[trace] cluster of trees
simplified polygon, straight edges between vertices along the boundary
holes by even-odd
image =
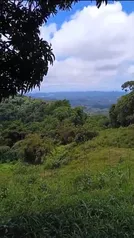
[[[123,83],[122,88],[125,90],[129,88],[130,92],[120,98],[116,104],[112,105],[109,111],[109,118],[101,115],[95,116],[91,116],[85,113],[82,107],[71,108],[69,101],[65,100],[62,101],[46,102],[40,99],[34,99],[30,97],[22,96],[17,96],[13,98],[3,100],[0,105],[0,161],[12,161],[20,159],[27,163],[38,164],[42,163],[45,158],[59,146],[65,146],[72,143],[75,145],[90,140],[98,135],[98,131],[106,128],[113,127],[128,126],[134,123],[134,81]]]
[[[126,92],[130,91],[126,95],[121,97],[118,101],[117,104],[113,104],[109,111],[110,121],[112,127],[129,126],[129,125],[134,123],[134,81],[127,81],[122,85],[122,89],[126,91]]]
[[[66,145],[73,142],[80,143],[91,139],[99,134],[89,126],[89,116],[85,113],[81,107],[71,108],[70,104],[67,100],[51,102],[46,102],[42,100],[38,99],[33,99],[29,97],[23,96],[18,96],[13,99],[7,99],[2,102],[0,106],[0,157],[1,161],[21,159],[26,162],[38,164],[42,162],[42,158],[49,154],[57,146],[62,145]]]

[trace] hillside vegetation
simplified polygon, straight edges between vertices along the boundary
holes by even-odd
[[[93,116],[87,115],[80,106],[72,109],[68,101],[65,100],[48,103],[42,100],[19,96],[12,99],[3,101],[0,106],[0,190],[0,237],[26,237],[30,238],[35,237],[46,238],[53,237],[59,238],[66,237],[81,238],[130,237],[134,237],[134,127],[133,122],[125,124],[126,128],[121,125],[112,125],[113,117],[108,118],[105,116]]]

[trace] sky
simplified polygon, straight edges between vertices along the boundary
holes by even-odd
[[[52,67],[50,65],[47,76],[45,76],[40,88],[40,92],[74,91],[85,91],[98,90],[107,91],[120,90],[122,84],[126,81],[134,79],[134,1],[121,1],[106,5],[108,6],[102,5],[99,10],[95,5],[95,1],[91,3],[90,1],[81,1],[72,7],[72,11],[61,11],[56,16],[52,17],[48,20],[47,24],[42,26],[40,30],[41,32],[41,37],[51,43],[56,59]]]

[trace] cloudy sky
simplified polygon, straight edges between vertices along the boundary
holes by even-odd
[[[104,5],[98,10],[94,5],[87,1],[81,1],[80,3],[76,4],[70,12],[59,12],[58,15],[49,19],[48,23],[41,28],[41,37],[46,40],[52,43],[53,50],[56,57],[56,59],[53,66],[49,68],[48,74],[41,85],[41,92],[68,91],[108,90],[120,90],[121,84],[125,81],[134,79],[134,1],[118,2],[104,6]]]

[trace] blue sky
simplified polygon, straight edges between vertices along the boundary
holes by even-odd
[[[91,1],[81,1],[78,3],[73,5],[71,10],[69,11],[61,11],[55,16],[53,16],[49,19],[48,24],[55,22],[59,27],[63,22],[63,21],[68,20],[70,16],[76,12],[78,10],[82,10],[85,6],[89,6],[89,5],[93,6],[95,5],[95,1],[89,2]],[[132,1],[120,1],[122,5],[124,11],[128,13],[132,13],[130,12],[134,11],[134,1],[130,0]],[[112,1],[111,2],[112,4]]]
[[[120,90],[120,87],[123,82],[132,79],[134,75],[134,35],[133,31],[134,21],[134,1],[120,1],[117,3],[111,4],[107,6],[103,6],[98,10],[95,6],[95,1],[92,2],[88,1],[82,1],[72,6],[71,11],[60,11],[56,16],[50,17],[46,25],[41,28],[41,35],[44,39],[49,41],[52,45],[56,60],[52,68],[50,67],[47,77],[45,77],[41,87],[41,92],[68,91],[104,90]]]

